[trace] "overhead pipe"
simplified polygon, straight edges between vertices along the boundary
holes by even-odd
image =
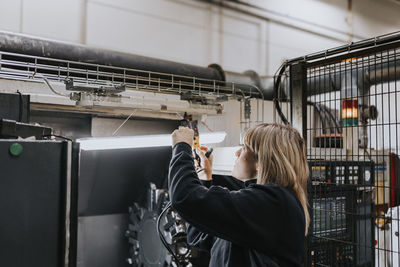
[[[273,83],[273,79],[268,77],[262,77],[258,75],[258,73],[252,70],[249,70],[241,73],[226,71],[225,72],[226,81],[233,83],[240,84],[240,88],[246,92],[255,92],[257,87],[262,93],[264,100],[273,100],[274,96]]]
[[[335,91],[341,91],[341,98],[359,98],[359,105],[363,107],[362,114],[364,118],[361,122],[362,125],[360,133],[359,148],[368,148],[368,131],[366,118],[376,119],[377,115],[377,108],[369,105],[369,95],[370,87],[377,84],[392,82],[400,79],[400,60],[388,60],[383,62],[378,63],[375,65],[352,69],[345,69],[335,72],[321,75],[316,75],[315,78],[309,78],[307,83],[308,91],[308,95],[313,95]]]
[[[202,67],[170,61],[158,59],[131,54],[91,47],[84,45],[70,43],[52,40],[19,34],[4,32],[0,32],[0,51],[6,52],[17,53],[35,56],[87,63],[126,68],[186,76],[193,76],[198,78],[214,80],[223,80],[221,74],[217,69],[210,67]]]
[[[369,91],[370,86],[381,83],[390,82],[400,79],[400,60],[392,61],[382,62],[372,66],[367,66],[362,68],[346,69],[342,69],[336,72],[321,74],[316,73],[315,76],[309,77],[307,83],[308,95],[312,95],[325,93],[342,90],[346,97],[355,97],[363,95],[367,91]]]
[[[246,95],[251,94],[253,97],[272,100],[273,93],[271,89],[264,90],[265,85],[261,83],[261,79],[256,72],[252,71],[243,74],[230,72],[225,72],[219,64],[214,64],[204,67],[147,57],[132,54],[113,51],[65,42],[52,40],[26,35],[0,31],[0,51],[5,52],[48,58],[64,60],[76,62],[87,63],[145,71],[156,72],[160,75],[165,74],[177,75],[175,82],[188,80],[191,77],[209,80],[221,81],[220,85],[234,86]]]

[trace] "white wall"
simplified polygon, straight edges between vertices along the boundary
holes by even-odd
[[[257,10],[248,8],[246,12],[254,12],[258,17],[240,13],[210,4],[189,0],[0,0],[0,30],[12,31],[72,42],[83,43],[88,45],[205,66],[211,63],[220,63],[226,70],[237,71],[253,69],[264,75],[273,74],[282,60],[336,46],[352,40],[356,40],[395,31],[400,28],[400,6],[388,0],[354,0],[351,14],[347,9],[347,0],[242,0],[262,8]]]
[[[395,153],[399,156],[400,152],[400,93],[398,88],[400,88],[400,82],[391,82],[371,86],[369,94],[370,104],[376,106],[378,111],[378,118],[374,121],[370,121],[369,136],[369,147],[379,150],[387,150]]]

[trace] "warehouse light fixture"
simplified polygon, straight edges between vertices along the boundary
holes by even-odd
[[[134,136],[112,137],[85,138],[77,139],[77,142],[80,143],[80,148],[83,150],[97,150],[118,149],[135,148],[150,147],[171,146],[171,135],[167,134],[163,135],[150,135]],[[209,133],[200,134],[200,140],[202,144],[210,144],[219,143],[223,141],[226,136],[226,132],[215,132]]]

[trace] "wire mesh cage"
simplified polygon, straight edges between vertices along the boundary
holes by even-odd
[[[275,103],[278,122],[295,124],[302,132],[307,141],[307,154],[310,170],[310,175],[308,191],[309,205],[312,216],[306,251],[306,266],[400,266],[399,250],[400,166],[399,154],[400,122],[399,94],[400,82],[400,33],[382,36],[294,59],[284,63],[275,77]]]

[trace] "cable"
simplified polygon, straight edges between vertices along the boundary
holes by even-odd
[[[323,116],[321,109],[321,108],[318,104],[314,102],[308,101],[307,104],[311,104],[316,110],[319,115],[321,122],[322,126],[322,130],[323,134],[326,134],[326,125],[325,116]]]
[[[330,119],[329,122],[331,132],[334,132],[334,129],[337,129],[337,132],[341,134],[342,134],[342,129],[340,126],[340,124],[337,118],[328,107],[322,104],[319,104],[311,101],[307,101],[307,104],[312,105],[317,111],[320,117],[323,130],[323,133],[326,133],[326,124],[325,120],[326,116],[324,115],[323,117],[322,112],[323,112],[326,114],[328,114]],[[334,126],[332,127],[331,121],[332,122],[334,123]]]
[[[164,236],[160,230],[160,227],[161,219],[166,211],[171,208],[172,204],[171,202],[168,202],[166,206],[160,214],[157,220],[157,231],[162,242],[165,247],[174,258],[175,259],[178,266],[178,267],[181,266],[180,262],[178,258],[172,250],[166,240]]]
[[[335,125],[334,121],[330,115],[329,114],[328,108],[325,105],[321,104],[318,103],[318,105],[321,109],[321,110],[324,115],[323,115],[326,120],[327,118],[328,126],[329,124],[330,133],[335,133]]]
[[[206,128],[209,132],[214,132],[206,123],[205,121],[201,120],[201,122]]]
[[[58,95],[65,97],[70,97],[70,95],[68,94],[64,94],[59,92],[54,89],[46,77],[41,74],[40,74],[35,71],[32,76],[33,79],[36,76],[38,76],[43,79],[46,84],[50,89],[52,92]]]
[[[113,137],[119,130],[131,117],[137,110],[135,108],[134,110],[126,119],[112,134]]]
[[[333,113],[331,109],[324,105],[321,105],[326,111],[329,115],[335,124],[336,127],[338,131],[338,133],[342,134],[342,127],[341,127],[338,119],[337,118]]]
[[[165,212],[172,207],[172,201],[168,202],[166,206],[163,210],[158,217],[157,222],[157,231],[161,240],[163,244],[166,248],[169,251],[176,261],[178,267],[182,266],[183,267],[180,260],[179,259],[172,250],[166,240],[164,236],[160,230],[160,225],[161,219],[164,215]],[[212,148],[210,148],[206,151],[205,156],[207,158],[209,158],[211,154],[212,154],[214,149]],[[199,169],[201,170],[197,170],[196,173],[201,173],[199,172],[204,171],[204,169]],[[199,160],[199,164],[200,166],[200,162]]]
[[[43,137],[54,137],[62,139],[73,142],[73,140],[69,138],[63,136],[52,134],[48,135],[43,135]]]
[[[24,110],[24,103],[22,94],[18,89],[17,92],[19,95],[19,122],[22,122],[23,118]]]
[[[372,161],[372,159],[370,153],[369,153],[367,148],[364,148],[364,151],[367,155],[369,160]]]
[[[279,74],[278,74],[276,82],[274,84],[274,90],[275,96],[274,98],[275,108],[283,123],[287,125],[290,124],[289,122],[283,113],[280,106],[278,99],[278,93],[280,86],[281,81],[281,77],[286,69],[287,64],[285,63],[284,62],[281,66],[281,67],[279,70]]]
[[[175,112],[176,114],[179,118],[179,120],[183,120],[184,118],[179,112]]]

